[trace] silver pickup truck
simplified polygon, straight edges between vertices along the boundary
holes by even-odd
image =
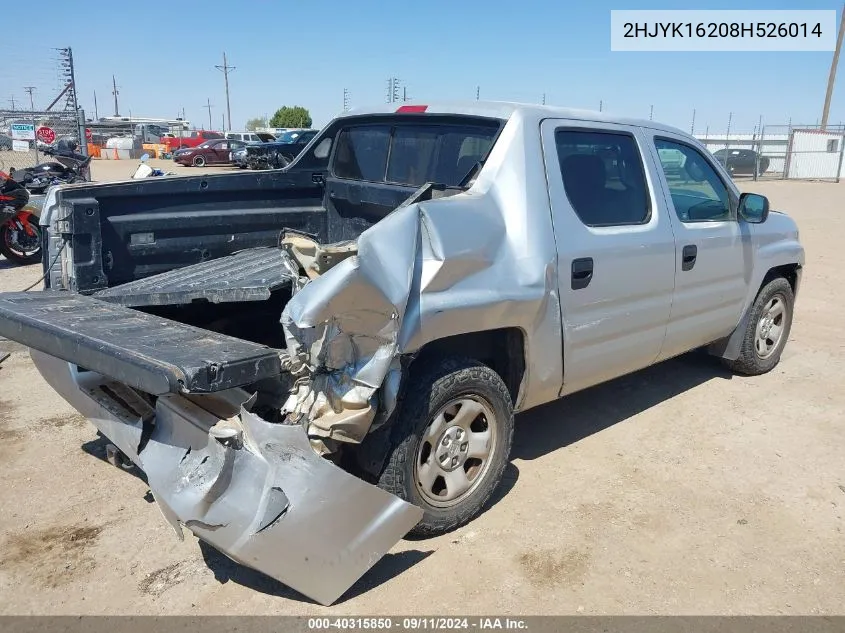
[[[478,101],[464,106],[406,105],[346,114],[327,125],[285,170],[52,188],[44,206],[46,288],[40,292],[0,294],[0,334],[27,345],[44,379],[110,439],[114,461],[132,462],[145,472],[158,505],[180,536],[185,527],[232,558],[284,582],[321,603],[332,603],[405,534],[436,535],[463,525],[479,513],[499,483],[510,453],[516,413],[697,348],[705,348],[739,373],[764,374],[777,364],[788,338],[804,257],[795,223],[759,195],[739,192],[726,172],[695,139],[674,128],[592,112]]]

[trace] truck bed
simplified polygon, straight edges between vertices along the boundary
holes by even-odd
[[[281,364],[277,349],[227,336],[79,294],[59,291],[26,292],[0,294],[0,335],[50,355],[112,378],[148,393],[158,395],[169,393],[209,393],[241,386],[281,374]]]

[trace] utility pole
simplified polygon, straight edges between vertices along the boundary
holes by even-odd
[[[29,94],[31,109],[31,111],[34,111],[34,105],[33,92],[35,91],[36,87],[32,86],[27,86],[23,89]]]
[[[654,106],[652,105],[651,104],[650,109],[649,120],[653,120],[653,112]]]
[[[11,104],[11,108],[14,113],[15,109],[15,99],[13,94],[10,100],[9,100]]]
[[[403,102],[408,101],[407,92],[406,86],[403,86]]]
[[[95,121],[99,121],[98,112],[98,108],[96,91],[93,92],[94,99],[95,117]]]
[[[395,77],[390,77],[387,81],[387,103],[393,103],[399,101],[399,91],[400,79]]]
[[[226,53],[223,51],[223,65],[216,65],[215,68],[222,71],[224,75],[225,88],[227,111],[227,117],[229,124],[229,130],[231,130],[231,117],[230,104],[229,91],[228,74],[230,70],[234,71],[236,67],[227,65],[227,60]],[[225,124],[223,130],[225,133]]]
[[[546,95],[544,92],[542,95],[542,105],[545,105],[546,103]]]
[[[690,134],[693,135],[694,133],[696,110],[694,109],[693,108],[691,126],[691,130]]]
[[[202,107],[207,108],[208,112],[209,128],[209,132],[212,128],[212,119],[211,110],[213,106],[210,103],[210,98],[207,98],[207,104]]]
[[[480,98],[480,86],[477,86],[476,93],[476,100],[479,100]]]
[[[222,124],[223,126],[223,130],[225,133],[226,127],[226,121],[225,114],[223,113],[221,113]],[[231,122],[229,125],[229,129],[231,130]]]
[[[837,42],[831,64],[823,110],[821,124],[821,129],[826,129],[828,121],[830,105],[832,97],[838,62],[845,32],[845,7],[843,7],[843,11],[840,15],[840,21]]]
[[[603,110],[603,100],[600,100],[599,105],[599,112],[602,112]]]
[[[113,74],[113,84],[114,106],[114,116],[117,117],[121,115],[119,115],[118,100],[118,95],[119,93],[116,84],[115,76]]]
[[[349,93],[347,88],[343,88],[343,111],[346,112],[349,110]]]

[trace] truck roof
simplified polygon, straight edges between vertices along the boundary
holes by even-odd
[[[489,117],[507,119],[518,113],[526,118],[540,120],[548,118],[560,118],[630,125],[687,134],[680,129],[650,120],[631,118],[599,111],[513,102],[493,101],[420,102],[415,101],[353,108],[339,116],[359,116],[368,114],[409,113],[447,114]]]

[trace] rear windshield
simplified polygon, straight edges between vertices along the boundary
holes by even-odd
[[[333,168],[334,176],[341,178],[417,186],[430,182],[451,186],[458,186],[477,164],[485,159],[500,128],[499,121],[475,119],[468,123],[440,124],[417,123],[397,124],[373,124],[353,126],[343,129],[338,138]]]

